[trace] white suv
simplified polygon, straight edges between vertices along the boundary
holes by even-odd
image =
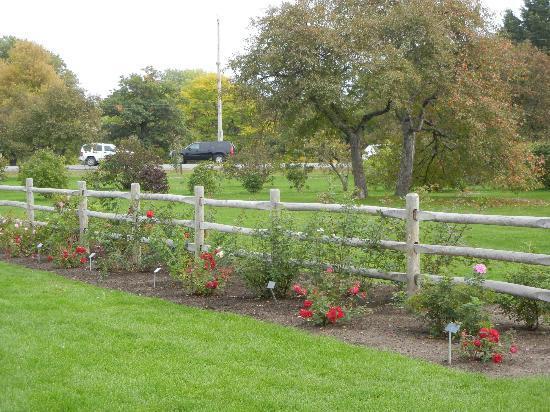
[[[112,144],[100,143],[92,143],[90,144],[84,144],[81,148],[79,159],[81,162],[89,166],[94,166],[98,164],[102,160],[106,157],[115,153],[116,151],[116,146]]]

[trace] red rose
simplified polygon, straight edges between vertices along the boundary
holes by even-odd
[[[63,250],[62,253],[62,257],[65,259],[67,259],[69,255],[69,254],[67,250]]]
[[[299,310],[299,316],[305,319],[310,318],[313,316],[313,312],[310,310],[303,308]]]
[[[83,264],[87,263],[87,259],[86,257],[82,257],[80,260],[80,263]]]
[[[309,300],[305,300],[303,304],[303,308],[305,308],[306,309],[311,307],[313,303],[313,301]]]
[[[86,253],[86,248],[82,246],[77,246],[75,250],[76,253],[78,254],[82,254]]]
[[[206,283],[205,286],[208,289],[216,289],[218,286],[218,282],[217,280],[213,280]]]
[[[492,356],[492,361],[497,364],[502,362],[503,358],[501,354],[497,353],[494,353]]]
[[[478,339],[477,339],[473,341],[473,345],[477,347],[480,347],[481,345],[481,341]]]
[[[488,328],[481,328],[478,333],[479,337],[483,339],[484,338],[488,338],[490,336],[490,332]]]
[[[154,216],[154,212],[151,210],[147,210],[146,215],[147,218],[153,218]]]
[[[298,296],[303,296],[307,295],[307,291],[306,289],[301,287],[300,285],[296,284],[293,287],[293,289]]]
[[[498,343],[499,341],[499,332],[495,329],[490,329],[489,331],[490,337],[489,335],[489,339],[491,342]]]
[[[332,266],[329,266],[326,270],[327,273],[333,273],[334,271],[334,270]]]
[[[361,292],[360,297],[364,300],[365,300],[367,295],[366,292]]]
[[[14,240],[15,240],[16,245],[17,244],[20,244],[21,242],[21,237],[17,235]]]
[[[512,345],[510,348],[510,353],[514,354],[517,353],[518,349],[516,345]]]
[[[327,311],[326,315],[327,319],[332,323],[336,323],[337,319],[344,317],[344,314],[341,308],[342,307],[332,307]]]
[[[47,261],[49,262],[53,261],[53,256],[49,255],[47,257]]]
[[[355,285],[348,290],[348,292],[352,295],[356,295],[358,294],[360,289],[358,285],[357,284]]]

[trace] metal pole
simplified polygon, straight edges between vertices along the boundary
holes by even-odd
[[[221,73],[220,50],[220,22],[218,17],[217,22],[217,76],[217,141],[223,141],[222,113],[222,80]]]

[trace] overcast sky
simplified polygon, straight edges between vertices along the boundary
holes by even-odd
[[[278,5],[282,0],[157,0],[153,1],[135,0],[18,0],[1,3],[0,12],[0,36],[11,35],[37,42],[62,57],[70,69],[76,73],[82,86],[90,93],[105,96],[116,86],[121,75],[136,72],[149,65],[162,70],[169,68],[187,69],[200,68],[209,71],[216,71],[216,17],[221,18],[222,45],[222,64],[235,53],[241,50],[250,18],[261,15],[271,5]],[[482,0],[499,19],[505,9],[510,8],[518,12],[523,0]]]

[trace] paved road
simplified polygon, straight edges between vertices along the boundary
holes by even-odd
[[[77,171],[82,171],[93,170],[97,169],[97,166],[75,165],[68,165],[67,168],[68,170]],[[198,165],[196,164],[181,164],[183,170],[191,170]],[[5,170],[8,172],[18,172],[20,167],[16,166],[7,166]],[[163,169],[167,171],[174,170],[174,166],[170,164],[162,164]],[[317,164],[319,163],[310,163],[306,164],[315,168],[324,168],[328,166],[322,165]]]

